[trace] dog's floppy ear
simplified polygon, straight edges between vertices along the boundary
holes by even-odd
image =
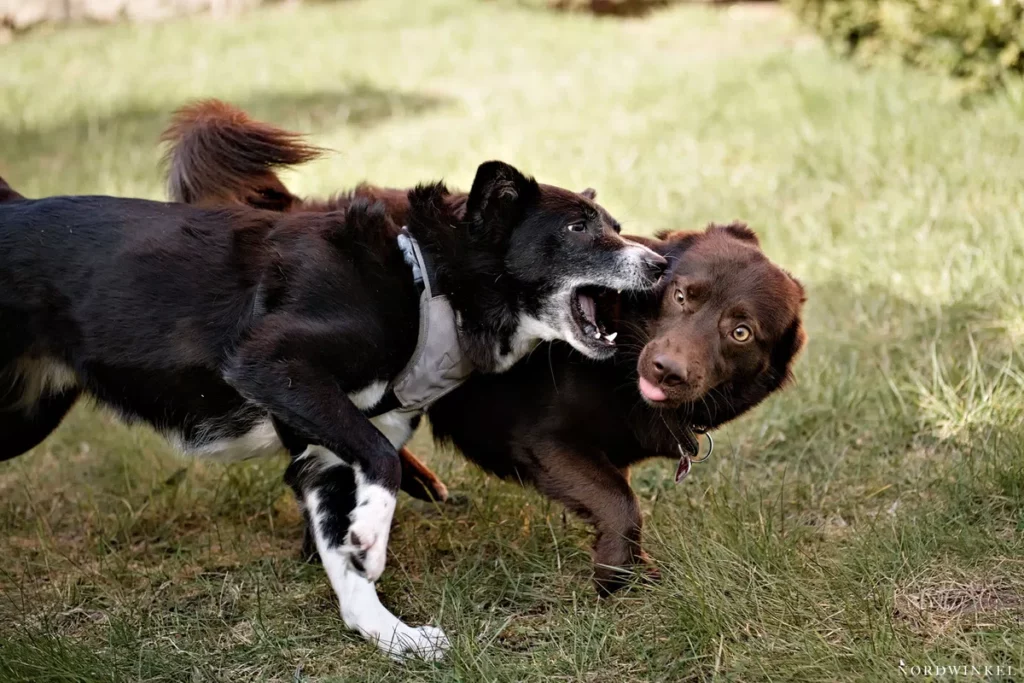
[[[535,180],[526,176],[510,165],[499,161],[488,161],[479,166],[466,204],[466,217],[470,222],[478,235],[487,234],[499,239],[505,237],[513,225],[518,221],[527,205],[534,201],[539,192],[539,187]]]
[[[805,289],[802,283],[795,277],[790,273],[784,270],[785,273],[796,286],[799,297],[799,306],[805,304],[807,299]]]
[[[806,300],[806,292],[802,284],[787,271],[783,271],[793,286],[788,294],[780,297],[784,300],[788,299],[795,305],[794,318],[774,348],[771,355],[770,364],[779,383],[780,388],[792,382],[792,362],[806,344],[807,336],[802,324],[801,312]]]
[[[16,191],[0,176],[0,202],[19,199],[25,199],[22,195]]]
[[[806,343],[807,336],[799,316],[787,328],[771,353],[770,362],[774,378],[778,382],[777,387],[782,388],[793,382],[792,366],[793,362]]]
[[[656,243],[647,245],[658,253],[667,258],[672,258],[677,256],[690,247],[705,234],[703,232],[680,230],[676,231],[664,230],[656,233]]]
[[[699,234],[699,233],[693,231],[679,230],[662,230],[655,233],[655,238],[661,241],[672,242],[693,237]]]
[[[623,235],[623,237],[626,241],[640,244],[649,248],[656,252],[660,249],[664,248],[664,240],[658,236],[654,238],[641,235]]]
[[[582,196],[592,201],[596,199],[597,194],[596,189],[592,188],[586,188],[579,194]]]
[[[734,238],[751,243],[755,246],[760,246],[759,240],[755,232],[748,227],[746,223],[735,221],[729,224],[723,225],[713,224],[709,226],[708,231],[719,231],[724,232]]]

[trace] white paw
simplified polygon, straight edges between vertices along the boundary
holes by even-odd
[[[386,563],[386,553],[390,527],[395,507],[395,497],[384,488],[374,485],[368,485],[359,487],[357,506],[350,515],[350,524],[346,540],[346,544],[353,567],[361,573],[370,581],[376,581],[383,573]]]
[[[437,661],[443,658],[445,653],[450,647],[450,642],[442,629],[432,626],[410,627],[401,623],[389,639],[381,638],[376,644],[386,653],[395,660],[401,661],[411,658],[418,658],[430,661]]]

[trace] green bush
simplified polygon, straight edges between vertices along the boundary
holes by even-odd
[[[664,7],[678,0],[521,0],[521,4],[562,11],[587,13],[601,16],[643,16],[653,10]]]
[[[1024,72],[1024,0],[788,0],[789,5],[833,46],[860,59],[871,61],[889,57],[897,57],[916,66],[947,74],[957,79],[961,90],[966,93],[985,91],[1001,85],[1009,78],[1019,79]]]

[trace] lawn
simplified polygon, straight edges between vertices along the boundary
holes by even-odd
[[[124,427],[106,413],[81,404],[52,438],[26,456],[0,465],[0,680],[7,681],[749,681],[903,680],[927,665],[1024,668],[1024,98],[1017,90],[966,106],[943,98],[943,82],[897,68],[865,71],[832,56],[780,9],[679,7],[638,19],[599,19],[554,14],[506,2],[359,0],[264,9],[229,20],[203,18],[152,25],[41,30],[0,49],[0,174],[28,196],[87,192],[162,198],[157,137],[172,109],[195,97],[219,96],[337,151],[287,178],[301,193],[324,194],[367,179],[398,186],[439,178],[466,188],[479,161],[501,157],[551,183],[597,189],[604,204],[632,232],[696,228],[712,220],[746,219],[757,230],[769,255],[806,284],[809,345],[797,365],[797,384],[716,436],[716,456],[676,487],[670,461],[647,463],[632,478],[647,513],[648,549],[662,568],[663,582],[600,602],[590,585],[587,528],[533,492],[485,476],[452,453],[433,452],[426,429],[412,443],[459,494],[457,503],[436,506],[400,498],[382,590],[386,603],[411,623],[439,622],[454,640],[444,663],[393,664],[344,627],[322,569],[300,562],[301,520],[282,478],[285,458],[227,466],[183,460],[149,429]]]

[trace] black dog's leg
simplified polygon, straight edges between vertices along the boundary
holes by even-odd
[[[376,504],[370,487],[369,493],[358,469],[343,462],[332,452],[320,446],[310,446],[294,458],[286,473],[286,479],[301,500],[312,551],[318,556],[339,599],[341,613],[345,624],[377,644],[386,653],[399,659],[410,654],[432,659],[441,657],[448,644],[442,630],[430,626],[412,627],[402,622],[381,603],[373,583],[367,578],[383,568],[383,552],[378,563],[370,553],[386,549],[387,527],[376,514],[360,516],[360,512],[373,509]],[[368,549],[364,540],[371,533],[383,533]],[[357,529],[356,524],[376,522],[377,531],[367,524]],[[393,507],[388,510],[388,524]]]
[[[414,498],[428,502],[445,502],[448,498],[448,491],[446,485],[417,457],[404,446],[399,452],[402,464],[402,478],[401,489]],[[303,541],[300,554],[305,562],[319,564],[320,560],[312,530],[307,522],[304,527]]]
[[[311,333],[272,321],[241,348],[226,374],[228,381],[248,398],[266,407],[273,415],[283,442],[294,456],[285,476],[299,499],[322,563],[339,601],[344,622],[396,658],[410,654],[439,659],[448,645],[442,631],[432,627],[411,628],[389,612],[380,602],[373,582],[382,574],[386,559],[386,547],[402,470],[396,450],[357,407],[341,387],[346,375],[343,358],[324,357],[324,350],[339,348],[338,340],[346,335],[344,330],[326,329]]]
[[[448,490],[445,484],[421,461],[409,449],[402,448],[399,452],[402,462],[402,478],[401,489],[414,498],[428,502],[444,502],[448,500]],[[304,527],[303,539],[300,555],[304,561],[313,564],[319,564],[320,560],[312,530],[307,522]]]
[[[34,405],[24,408],[11,408],[0,410],[0,462],[22,454],[40,443],[56,428],[79,397],[79,389],[70,389],[59,393],[44,393]]]

